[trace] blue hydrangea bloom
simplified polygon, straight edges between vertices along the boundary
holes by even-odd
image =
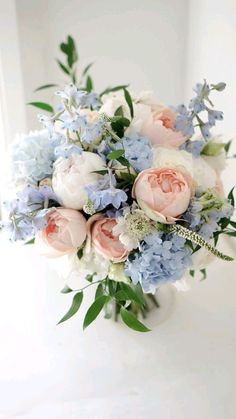
[[[123,145],[125,152],[125,157],[129,162],[134,169],[138,172],[140,172],[151,167],[153,158],[153,152],[148,139],[144,137],[139,136],[136,134],[134,134],[129,137],[123,137]]]
[[[104,209],[109,205],[111,205],[116,209],[120,208],[121,204],[127,201],[128,197],[125,191],[116,188],[116,181],[114,175],[108,176],[110,175],[105,175],[101,181],[94,185],[89,185],[85,187],[85,189],[88,195],[88,199],[93,203],[93,206],[96,211],[100,211]]]
[[[135,284],[140,283],[144,292],[154,294],[156,290],[160,285],[178,280],[182,277],[187,268],[191,265],[191,249],[186,244],[186,240],[176,235],[159,235],[156,231],[150,235],[146,237],[144,241],[141,245],[140,253],[136,253],[129,257],[125,264],[125,272]]]
[[[31,132],[27,135],[20,135],[12,145],[11,150],[11,154],[12,170],[15,182],[25,181],[35,183],[52,174],[53,168],[53,162],[55,161],[54,152],[54,145],[45,129],[40,131]]]

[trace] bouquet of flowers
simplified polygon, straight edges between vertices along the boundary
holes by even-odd
[[[141,321],[148,311],[150,302],[158,307],[155,293],[162,284],[170,283],[181,289],[183,276],[187,273],[194,278],[196,267],[194,260],[197,254],[202,255],[201,274],[206,275],[204,259],[211,254],[226,261],[233,260],[230,256],[225,255],[216,249],[218,239],[221,234],[236,236],[236,223],[231,220],[234,208],[233,190],[225,197],[220,177],[230,146],[230,142],[224,142],[222,138],[211,134],[212,127],[223,118],[223,112],[214,109],[211,97],[212,93],[223,91],[225,83],[209,84],[205,81],[196,85],[194,89],[194,96],[187,106],[168,107],[156,101],[150,92],[131,93],[128,85],[110,87],[98,95],[95,91],[90,73],[91,63],[81,73],[81,80],[77,79],[78,54],[73,38],[68,36],[67,41],[59,46],[66,58],[66,64],[58,60],[58,65],[71,80],[64,89],[57,89],[55,94],[59,100],[55,107],[44,102],[31,102],[32,105],[51,113],[38,116],[43,127],[40,131],[18,136],[11,146],[11,160],[13,177],[16,187],[16,196],[3,204],[9,216],[8,220],[2,222],[2,228],[8,230],[11,240],[21,240],[27,243],[35,243],[41,253],[51,258],[66,259],[71,265],[71,276],[77,275],[78,287],[72,287],[70,274],[62,291],[73,295],[72,305],[59,323],[69,319],[80,309],[85,289],[91,286],[95,287],[94,299],[85,316],[83,325],[85,329],[104,309],[106,318],[111,318],[113,313],[132,329],[142,332],[150,330]],[[56,84],[48,84],[36,90],[51,88]]]

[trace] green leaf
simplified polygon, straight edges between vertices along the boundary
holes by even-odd
[[[62,288],[61,293],[66,294],[74,291],[67,285],[65,285],[63,289]]]
[[[35,237],[32,238],[24,243],[25,245],[34,244],[35,242]]]
[[[125,99],[129,107],[130,111],[131,118],[133,118],[134,114],[133,103],[132,104],[132,99],[130,95],[130,94],[126,88],[124,88],[124,93]]]
[[[97,287],[95,295],[95,299],[96,299],[102,296],[103,294],[103,285],[100,283]]]
[[[122,156],[118,158],[117,157],[117,161],[118,161],[123,165],[129,167],[130,167],[130,164],[128,160]]]
[[[77,255],[78,259],[81,259],[83,255],[83,248],[82,246],[79,250],[78,248]]]
[[[235,221],[231,221],[230,219],[229,223],[232,227],[236,228],[236,222]]]
[[[118,149],[120,150],[115,150],[111,152],[107,155],[107,158],[110,160],[116,160],[120,157],[124,155],[124,149]]]
[[[120,290],[116,292],[114,296],[116,300],[120,301],[124,301],[129,300],[129,298],[125,292],[124,290]]]
[[[232,206],[234,207],[235,203],[234,197],[234,193],[233,195],[235,187],[233,187],[229,193],[228,196],[228,198]]]
[[[86,275],[86,280],[91,283],[92,283],[94,274],[90,274]]]
[[[119,116],[123,117],[124,115],[122,106],[119,106],[116,110],[114,114],[115,116]],[[119,117],[118,121],[120,119]]]
[[[100,92],[100,97],[104,95],[104,94],[108,94],[109,93],[114,92],[125,89],[126,88],[130,86],[128,85],[120,85],[113,87],[109,87],[105,89],[101,94]]]
[[[67,55],[68,55],[69,51],[69,46],[65,43],[62,42],[60,45],[60,48],[63,53]]]
[[[94,171],[91,173],[96,173],[102,175],[104,175],[108,173],[108,170],[96,170],[98,171]]]
[[[75,294],[73,299],[72,304],[69,310],[68,311],[58,323],[59,324],[69,319],[76,314],[76,313],[79,309],[81,305],[83,298],[83,292],[77,292],[79,293]]]
[[[195,270],[189,270],[189,272],[190,276],[194,277],[195,275]]]
[[[205,280],[207,277],[206,269],[204,268],[202,269],[200,269],[200,271],[202,274],[202,279],[200,280]]]
[[[30,102],[28,103],[27,104],[27,105],[31,105],[38,108],[43,110],[46,111],[53,113],[53,107],[50,105],[44,102]]]
[[[133,314],[123,307],[121,307],[120,311],[121,317],[124,323],[130,328],[136,331],[143,332],[147,332],[151,330],[148,328],[136,318]]]
[[[92,62],[88,64],[84,69],[82,73],[82,77],[84,77],[88,72],[92,66],[93,66],[94,62]]]
[[[225,234],[230,235],[228,236],[236,237],[236,231],[232,232],[234,231],[230,232],[226,232]]]
[[[228,153],[232,143],[232,140],[231,140],[226,143],[224,145],[225,152]]]
[[[59,66],[62,70],[62,71],[68,75],[70,75],[70,71],[69,70],[60,60],[56,59],[57,62]]]
[[[103,296],[98,297],[89,308],[85,316],[83,325],[83,329],[87,328],[97,317],[103,308],[105,304],[109,301],[110,297],[108,296],[103,295]]]
[[[136,290],[127,284],[124,283],[120,284],[122,289],[123,289],[131,301],[135,301],[138,304],[142,306],[146,305],[145,304],[145,301],[143,296],[135,292],[135,291]]]
[[[87,76],[86,83],[86,89],[89,93],[90,92],[93,90],[93,82],[91,77],[89,76]]]
[[[108,280],[108,287],[110,296],[113,296],[115,294],[117,287],[117,282],[113,281],[109,279]]]
[[[34,92],[36,92],[46,89],[54,87],[58,87],[58,85],[56,84],[50,83],[52,84],[46,84],[39,87],[34,90]]]
[[[67,40],[67,44],[68,48],[67,59],[68,65],[71,69],[72,68],[74,63],[78,60],[78,54],[77,56],[76,46],[73,38],[69,35],[68,34]]]

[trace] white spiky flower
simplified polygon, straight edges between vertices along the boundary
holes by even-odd
[[[150,220],[143,211],[133,204],[133,206],[125,209],[123,214],[124,215],[116,219],[117,223],[115,227],[113,227],[113,234],[120,237],[118,238],[124,246],[128,251],[135,249],[139,246],[140,241],[144,239],[147,235],[151,233],[153,227]]]

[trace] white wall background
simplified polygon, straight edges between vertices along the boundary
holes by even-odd
[[[16,1],[24,83],[24,89],[26,101],[36,98],[42,98],[42,94],[33,95],[32,91],[39,85],[49,81],[59,81],[63,83],[63,77],[57,67],[54,58],[60,56],[58,45],[69,33],[77,40],[82,66],[91,61],[97,62],[92,72],[99,91],[110,84],[130,83],[134,90],[152,89],[160,100],[168,103],[175,103],[183,100],[185,73],[185,47],[187,24],[187,0],[146,0],[121,0],[117,1],[105,0],[43,0],[39,1],[25,0]],[[35,128],[35,110],[27,109],[28,125]]]

